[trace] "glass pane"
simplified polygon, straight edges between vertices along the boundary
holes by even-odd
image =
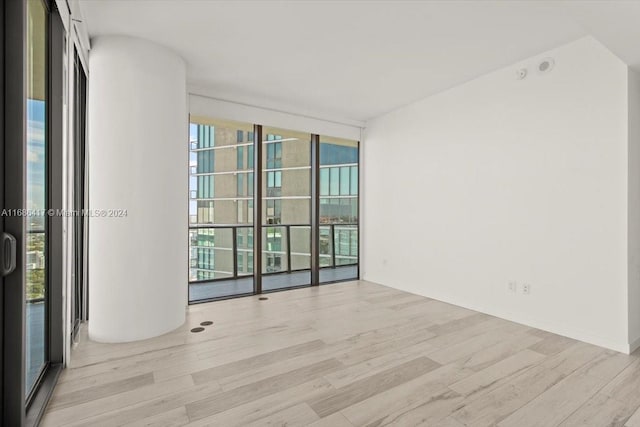
[[[319,223],[324,224],[320,228],[320,266],[333,268],[322,268],[320,272],[320,283],[358,278],[358,197],[358,142],[335,138],[321,137],[320,152],[320,214]]]
[[[222,227],[200,228],[209,225],[249,225],[253,223],[253,140],[253,124],[191,116],[190,128],[190,165],[189,196],[190,248],[189,269],[190,273],[189,300],[193,301],[253,292],[253,244],[252,227]],[[234,231],[237,249],[234,253]]]
[[[245,196],[247,191],[246,192],[247,188],[246,189],[244,178],[245,180],[245,174],[238,174],[237,177],[237,192],[238,196]]]
[[[255,146],[252,145],[248,146],[247,163],[247,168],[249,169],[253,169],[254,163],[254,157],[253,155],[254,151],[254,147]],[[251,136],[251,138],[249,142],[253,143],[253,136]]]
[[[358,242],[357,235],[357,226],[335,226],[336,258],[336,265],[348,265],[357,263],[357,246]]]
[[[247,207],[247,201],[252,195],[252,159],[249,159],[248,136],[253,130],[252,124],[204,118],[192,116],[190,126],[190,173],[189,188],[190,202],[189,206],[190,224],[249,224],[254,221]]]
[[[310,163],[311,145],[311,134],[275,128],[263,127],[263,167],[268,170],[263,174],[264,197],[262,217],[263,229],[263,274],[286,273],[263,277],[263,289],[280,289],[295,286],[308,285],[310,281],[310,207],[311,167]]]
[[[331,165],[343,165],[358,164],[358,143],[357,141],[321,136],[320,155],[320,166]]]
[[[237,157],[237,170],[241,170],[244,169],[245,161],[244,150],[244,146],[239,146],[236,151]],[[241,132],[243,131],[239,131],[237,132]]]
[[[340,201],[340,222],[354,224],[358,222],[357,215],[357,198],[341,198]]]
[[[47,190],[46,169],[47,158],[46,119],[47,102],[46,95],[46,38],[47,31],[46,20],[47,12],[41,0],[29,0],[27,4],[27,51],[26,70],[27,92],[27,109],[26,113],[27,125],[26,135],[27,145],[26,184],[27,210],[42,211],[47,208],[46,199]],[[47,255],[46,250],[47,235],[44,215],[28,217],[26,223],[27,242],[26,259],[26,395],[30,393],[45,363],[46,320],[45,313]]]
[[[239,227],[237,230],[236,242],[237,250],[237,260],[238,276],[253,275],[253,227]]]
[[[319,174],[320,172],[320,195],[323,196],[328,196],[329,194],[329,169],[327,168],[321,168]]]
[[[310,269],[310,251],[311,227],[290,227],[291,247],[291,271]]]
[[[326,224],[330,223],[341,224],[347,223],[350,224],[357,224],[357,198],[346,197],[348,198],[320,198],[320,224]]]
[[[197,281],[233,277],[232,228],[205,228],[204,229],[190,230],[190,280]]]
[[[330,226],[320,226],[320,236],[319,240],[320,250],[319,249],[320,257],[320,267],[333,266],[333,242],[331,228]]]
[[[263,237],[263,268],[263,273],[269,273],[284,272],[288,271],[287,256],[287,231],[286,227],[266,227],[262,229]]]
[[[350,194],[353,195],[358,195],[358,166],[353,166],[351,167],[350,188]]]
[[[339,195],[339,182],[340,172],[339,168],[335,167],[333,167],[329,169],[330,173],[330,193],[328,193],[332,196],[336,196]]]
[[[349,195],[350,189],[350,168],[348,167],[341,167],[340,170],[340,195]]]

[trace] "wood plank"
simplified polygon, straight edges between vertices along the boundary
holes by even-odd
[[[153,416],[129,423],[123,425],[127,427],[146,427],[150,426],[157,427],[176,427],[186,425],[189,421],[185,407],[182,406],[175,409],[159,413]]]
[[[309,427],[354,427],[339,411],[333,414],[319,420],[309,425]]]
[[[187,404],[201,399],[205,396],[212,396],[217,393],[221,392],[219,385],[213,381],[205,384],[193,387],[188,389],[156,396],[149,396],[149,399],[143,400],[136,402],[126,402],[105,412],[100,412],[85,418],[79,417],[75,420],[66,421],[65,424],[55,424],[67,427],[112,427],[115,425],[122,425],[139,421],[147,418],[151,418],[157,414],[177,409],[183,407]],[[46,423],[52,418],[48,415],[45,418],[45,425],[55,425]]]
[[[625,422],[624,426],[627,427],[640,427],[640,408],[638,409],[636,409],[636,410],[629,419]]]
[[[192,422],[188,425],[191,427],[217,426],[234,427],[244,427],[244,425],[269,416],[275,413],[299,404],[304,403],[317,397],[325,395],[335,389],[327,381],[322,378],[318,378],[311,381],[253,400],[249,402]]]
[[[561,423],[560,426],[565,427],[593,427],[612,426],[623,427],[625,423],[632,415],[640,403],[636,404],[632,404],[621,402],[606,395],[601,393],[597,393],[582,406]]]
[[[465,398],[450,390],[446,390],[438,394],[433,395],[428,399],[418,405],[406,408],[400,411],[389,414],[369,425],[376,425],[405,426],[432,426],[441,422],[456,408],[457,408]]]
[[[603,388],[602,393],[603,393],[620,401],[632,403],[636,402],[640,397],[640,358],[632,363]]]
[[[201,384],[205,382],[218,380],[222,378],[235,375],[257,367],[262,367],[316,350],[326,346],[322,340],[311,341],[259,354],[251,357],[191,373],[195,384]]]
[[[540,338],[524,333],[520,333],[513,335],[511,334],[503,340],[490,346],[483,348],[472,354],[455,361],[464,367],[478,371],[483,369],[509,357],[521,351],[526,349],[533,344],[540,341]]]
[[[450,364],[436,369],[393,388],[389,388],[367,399],[347,407],[341,411],[350,422],[356,426],[382,424],[386,421],[392,421],[394,417],[422,405],[428,405],[438,400],[447,400],[451,402],[458,397],[457,393],[451,391],[447,386],[473,373],[454,364]],[[451,413],[456,409],[452,406]],[[459,405],[458,400],[455,405]]]
[[[430,427],[465,427],[465,425],[463,424],[451,417],[447,417],[447,418],[441,420],[436,422],[436,423],[431,425]]]
[[[540,364],[526,371],[497,388],[481,395],[474,399],[463,403],[451,416],[466,425],[481,426],[493,426],[549,389],[602,353],[602,349],[585,344],[577,344],[554,356],[543,360]]]
[[[450,320],[446,322],[438,322],[427,329],[437,335],[443,335],[458,332],[472,326],[490,319],[491,317],[482,313],[475,313],[468,316],[457,319]]]
[[[501,381],[507,380],[510,376],[523,371],[531,367],[544,358],[545,356],[530,350],[523,350],[523,351],[505,359],[449,386],[454,391],[462,395],[469,396],[469,395],[494,388],[501,384]]]
[[[87,402],[105,397],[123,393],[140,388],[154,383],[153,373],[143,374],[107,383],[95,385],[79,390],[66,393],[56,394],[49,403],[50,410],[58,410],[62,408],[78,405]]]
[[[491,331],[479,334],[459,343],[428,353],[429,357],[435,361],[442,364],[447,364],[462,359],[470,359],[480,351],[499,344],[507,340],[513,335],[508,329],[507,331]]]
[[[325,417],[366,399],[389,388],[399,385],[425,373],[433,370],[441,366],[426,357],[420,357],[415,359],[352,383],[323,398],[316,399],[309,402],[312,409],[321,417]]]
[[[159,397],[169,395],[176,392],[185,392],[191,389],[194,385],[190,376],[183,376],[166,381],[150,384],[145,386],[85,402],[48,411],[45,418],[47,425],[67,426],[87,418],[95,417],[108,412],[116,410]]]
[[[307,426],[312,423],[319,420],[321,418],[305,403],[301,403],[252,422],[245,424],[248,427],[279,426],[295,427],[296,426]]]
[[[556,354],[565,349],[575,344],[577,341],[570,338],[551,334],[553,335],[548,336],[539,342],[534,344],[530,348],[531,350],[547,355],[551,355]]]
[[[279,375],[272,377],[207,398],[186,405],[187,410],[190,420],[197,420],[229,409],[287,388],[304,383],[344,367],[341,363],[334,359],[329,359],[324,361],[320,362]]]
[[[561,381],[519,409],[499,423],[499,427],[521,427],[547,425],[557,425],[570,415],[592,397],[606,383],[601,379],[587,375],[582,372],[576,372]]]
[[[357,364],[351,365],[334,373],[324,376],[334,387],[339,388],[384,371],[415,359],[421,356],[427,351],[431,349],[431,345],[427,342],[423,341],[416,344],[369,359]]]

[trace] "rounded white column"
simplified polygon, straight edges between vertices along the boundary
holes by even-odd
[[[90,339],[102,342],[123,342],[149,338],[168,332],[184,323],[187,302],[188,252],[188,115],[185,62],[178,56],[164,47],[141,39],[118,36],[106,36],[93,39],[89,65],[88,126],[89,207],[93,210],[126,210],[126,217],[93,217],[89,219],[89,316],[88,329]]]

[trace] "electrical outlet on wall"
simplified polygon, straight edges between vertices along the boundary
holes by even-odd
[[[508,282],[508,289],[510,292],[515,293],[517,292],[517,284],[515,281],[512,281]]]
[[[527,295],[530,294],[531,290],[531,285],[529,284],[523,284],[522,290],[523,294]]]

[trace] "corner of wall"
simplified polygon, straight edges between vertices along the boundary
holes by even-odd
[[[640,347],[640,73],[629,68],[628,73],[628,192],[628,215],[627,219],[628,233],[628,315],[629,353]]]
[[[640,222],[630,230],[629,226],[640,214],[640,127],[629,129],[627,66],[594,38],[585,38],[542,53],[366,122],[365,180],[364,210],[367,214],[363,233],[366,240],[363,279],[494,315],[626,353],[640,342]],[[526,80],[516,80],[513,72],[520,67],[532,68],[544,57],[553,57],[557,64],[549,75],[531,74]],[[511,280],[532,285],[534,290],[525,296],[522,291],[508,293],[506,284]],[[380,225],[401,220],[405,228],[396,233],[384,232]],[[636,135],[635,145],[631,146],[629,135]],[[632,160],[630,150],[637,154]]]

